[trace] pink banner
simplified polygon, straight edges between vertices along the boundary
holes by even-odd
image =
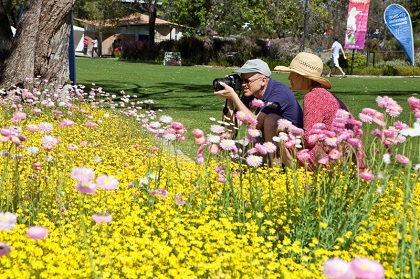
[[[350,0],[349,5],[348,13],[346,34],[345,41],[345,49],[363,49],[367,30],[367,25],[369,8],[370,0]]]

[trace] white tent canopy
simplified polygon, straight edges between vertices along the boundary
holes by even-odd
[[[75,51],[78,51],[82,52],[83,50],[84,29],[84,28],[79,27],[75,26],[73,26],[73,34]]]

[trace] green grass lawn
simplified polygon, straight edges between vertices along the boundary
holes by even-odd
[[[159,64],[139,62],[121,61],[114,59],[106,59],[76,58],[76,80],[78,84],[90,85],[94,83],[96,87],[102,87],[104,91],[113,94],[118,94],[123,90],[125,94],[136,95],[138,100],[151,99],[155,101],[154,110],[163,110],[163,113],[184,124],[189,131],[195,128],[208,129],[213,122],[208,119],[212,117],[221,119],[224,102],[221,98],[214,96],[212,82],[214,78],[222,77],[233,72],[231,68],[218,68],[202,66],[164,66]],[[401,119],[407,121],[410,113],[406,98],[420,93],[420,79],[411,77],[356,77],[350,76],[345,78],[334,77],[330,78],[333,85],[332,92],[345,102],[355,116],[365,107],[378,108],[375,101],[377,96],[389,96],[398,102],[404,109]],[[289,85],[288,74],[273,73],[272,78]],[[301,102],[303,95],[296,91],[296,98]],[[186,152],[190,154],[193,150],[187,147]]]

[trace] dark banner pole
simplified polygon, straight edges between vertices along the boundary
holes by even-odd
[[[69,42],[69,66],[70,80],[73,85],[76,84],[76,76],[75,57],[74,37],[73,17],[73,13],[71,13],[71,26]]]
[[[353,49],[352,52],[352,57],[351,66],[351,70],[350,75],[353,75],[354,59],[355,53],[355,49]]]

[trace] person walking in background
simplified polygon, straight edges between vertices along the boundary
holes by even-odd
[[[84,38],[83,43],[84,49],[83,47],[83,52],[86,56],[87,53],[88,45],[88,40],[85,36]]]
[[[342,46],[338,41],[339,38],[338,35],[334,35],[333,37],[334,41],[331,48],[327,49],[324,49],[323,52],[330,51],[332,51],[332,58],[334,66],[335,67],[341,72],[342,76],[342,77],[346,77],[346,75],[344,71],[342,69],[339,64],[339,61],[340,51],[342,52],[344,59],[347,59],[344,50]],[[330,65],[329,73],[326,75],[329,77],[331,77],[332,68]]]
[[[348,108],[340,99],[326,89],[331,89],[332,85],[328,79],[321,77],[323,69],[323,62],[317,55],[305,52],[301,52],[295,56],[289,67],[283,66],[276,66],[274,69],[281,72],[288,72],[290,73],[288,78],[291,84],[291,90],[295,91],[299,91],[304,94],[303,101],[303,128],[304,132],[303,136],[304,148],[308,150],[309,157],[308,160],[308,169],[312,170],[314,166],[319,160],[327,157],[328,150],[312,138],[315,125],[318,127],[323,126],[325,130],[331,131],[338,128],[333,123],[339,110],[343,116],[345,115],[350,119],[355,119]],[[361,167],[363,159],[363,147],[359,132],[353,129],[353,125],[347,124],[345,128],[350,130],[352,134],[348,134],[348,137],[352,137],[360,140],[358,148],[357,161]],[[276,129],[278,133],[285,132],[280,126]],[[293,127],[287,127],[289,131]]]
[[[94,56],[94,52],[96,52],[96,55],[99,56],[98,51],[98,41],[96,36],[95,38],[92,42],[93,45],[92,50],[92,59]]]

